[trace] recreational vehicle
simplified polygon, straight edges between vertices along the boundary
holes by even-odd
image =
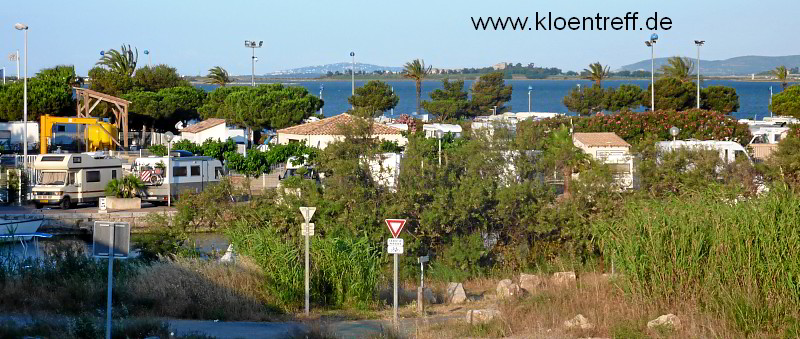
[[[721,159],[726,163],[733,163],[738,159],[745,158],[751,161],[744,147],[739,143],[731,141],[726,141],[708,140],[704,141],[694,140],[679,140],[675,141],[663,141],[656,144],[659,150],[668,152],[683,148],[697,150],[717,150]]]
[[[73,207],[76,203],[98,202],[100,197],[104,197],[107,184],[112,180],[123,177],[121,159],[109,157],[102,152],[94,153],[68,154],[46,154],[38,155],[34,163],[34,169],[38,175],[38,182],[32,187],[33,201],[38,209],[45,205],[59,205],[65,209]]]
[[[153,156],[136,159],[132,170],[145,184],[145,189],[141,197],[143,201],[147,201],[155,203],[167,203],[169,194],[174,199],[182,193],[191,192],[201,192],[210,185],[218,183],[224,174],[223,164],[218,160],[207,156],[171,156],[160,157]]]

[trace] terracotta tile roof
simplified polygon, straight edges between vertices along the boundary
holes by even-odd
[[[186,127],[180,130],[182,131],[180,132],[197,133],[224,123],[225,123],[225,119],[211,118]]]
[[[290,127],[278,130],[276,133],[302,135],[341,135],[340,126],[349,124],[353,121],[353,117],[347,113],[343,113],[338,115],[320,120]],[[378,123],[373,123],[373,134],[401,134],[402,130],[397,128]]]
[[[632,146],[618,136],[612,132],[601,132],[597,133],[573,133],[573,140],[577,140],[588,147],[601,147],[605,146],[618,147],[628,147]]]

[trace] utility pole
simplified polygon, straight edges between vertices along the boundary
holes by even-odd
[[[700,47],[706,42],[702,40],[696,40],[694,41],[697,47],[697,105],[696,109],[700,109]]]
[[[250,48],[252,49],[251,64],[251,84],[253,87],[255,86],[254,75],[255,72],[254,69],[255,62],[257,61],[257,57],[255,55],[255,49],[257,48],[261,48],[263,45],[263,41],[257,41],[259,42],[247,40],[245,42],[245,47]]]
[[[354,79],[355,69],[355,58],[354,60],[355,53],[351,51],[350,55],[352,58],[351,74],[352,84],[351,95],[355,95],[355,83]]]

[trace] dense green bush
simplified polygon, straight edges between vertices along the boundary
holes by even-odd
[[[744,199],[737,192],[716,187],[690,194],[662,199],[638,199],[627,202],[622,217],[609,219],[596,224],[596,232],[607,260],[612,260],[618,269],[630,278],[636,292],[673,303],[693,299],[710,311],[728,317],[742,332],[751,334],[766,330],[772,332],[800,319],[800,256],[796,250],[800,245],[800,196],[784,187],[776,186],[770,192],[756,198]]]

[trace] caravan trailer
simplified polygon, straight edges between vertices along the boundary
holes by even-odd
[[[210,185],[218,183],[224,174],[223,164],[217,159],[206,156],[168,156],[160,157],[152,156],[136,159],[132,170],[145,184],[145,189],[141,197],[143,201],[147,201],[155,203],[166,203],[171,193],[173,199],[186,192],[201,192]]]
[[[726,163],[733,163],[738,159],[743,158],[747,158],[748,161],[751,161],[744,147],[739,143],[732,141],[727,141],[707,140],[703,141],[695,140],[678,140],[676,141],[665,141],[657,142],[656,144],[659,150],[669,152],[682,148],[701,150],[704,149],[718,151],[721,159]]]
[[[76,203],[98,202],[100,197],[106,196],[105,191],[108,182],[123,176],[121,159],[109,157],[102,152],[95,153],[67,154],[46,154],[38,155],[34,163],[34,168],[38,173],[38,182],[32,187],[33,201],[36,207],[40,208],[44,205],[59,205],[65,209],[72,208]]]

